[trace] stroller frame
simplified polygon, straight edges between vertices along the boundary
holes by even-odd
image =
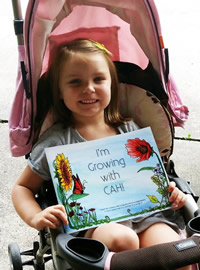
[[[72,269],[63,254],[63,243],[60,242],[60,235],[64,232],[62,227],[56,230],[46,229],[39,232],[39,242],[33,242],[33,249],[28,251],[20,252],[18,245],[15,243],[11,243],[8,248],[11,262],[14,270],[22,270],[24,265],[32,265],[37,270],[41,270],[45,269],[45,263],[52,259],[56,270]],[[177,185],[184,193],[188,194],[189,199],[187,204],[185,207],[186,211],[185,218],[186,222],[190,221],[188,225],[189,229],[194,231],[198,230],[196,226],[199,222],[199,210],[196,204],[198,198],[191,189],[187,182],[178,177],[175,171],[173,162],[169,162],[167,170],[169,175],[169,179],[175,181]],[[169,80],[169,62],[167,49],[164,49],[165,61],[160,55],[160,65],[163,71],[161,75],[161,86],[158,86],[159,89],[163,87],[165,91],[160,95],[158,97],[156,93],[152,93],[158,98],[162,100],[164,111],[168,101],[168,96],[166,95],[167,89],[167,84]],[[20,0],[12,0],[15,20],[14,22],[15,32],[17,36],[19,46],[24,44],[23,28],[24,30],[23,19],[21,13]],[[37,200],[43,209],[55,202],[55,197],[53,200],[49,198],[48,194],[53,192],[51,186],[46,187],[45,184],[37,196]],[[27,73],[25,63],[21,60],[21,67],[22,79],[27,100],[31,100],[31,94],[32,85],[31,88],[27,80]],[[104,246],[99,254],[93,254],[97,259],[98,262],[103,255],[105,251]],[[179,119],[173,112],[171,107],[170,113],[179,123],[179,125],[183,124],[183,120]],[[33,259],[23,262],[22,263],[21,256],[28,256],[33,256]],[[122,74],[123,67],[123,63],[116,63],[119,73]],[[31,142],[33,135],[31,131],[25,144],[28,144]],[[145,4],[150,8],[153,1],[144,0]],[[34,118],[34,105],[32,104],[31,118]],[[36,0],[31,0],[33,7]],[[152,72],[151,65],[147,68]],[[173,134],[173,127],[170,128]],[[29,72],[29,76],[31,76],[31,72]],[[123,79],[121,83],[124,83]],[[153,86],[151,90],[153,91]]]

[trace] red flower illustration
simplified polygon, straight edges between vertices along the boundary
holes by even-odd
[[[73,215],[74,217],[74,211],[73,210],[69,212],[68,216],[71,218]]]
[[[70,205],[70,207],[72,207],[76,206],[76,202],[72,202],[68,205]]]
[[[94,208],[90,208],[89,211],[93,212],[97,209]]]
[[[134,158],[139,158],[135,161],[137,162],[140,162],[146,160],[148,160],[153,153],[153,150],[149,143],[144,140],[141,140],[138,138],[134,139],[130,139],[128,140],[128,144],[126,144],[126,147],[129,155]]]

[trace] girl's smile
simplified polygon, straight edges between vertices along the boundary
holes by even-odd
[[[98,100],[94,99],[89,99],[91,100],[86,99],[88,100],[81,100],[80,103],[85,104],[92,104],[98,102]]]

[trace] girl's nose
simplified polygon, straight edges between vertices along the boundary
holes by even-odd
[[[94,85],[90,82],[86,84],[83,89],[82,93],[84,94],[89,93],[90,94],[95,92],[95,90]]]

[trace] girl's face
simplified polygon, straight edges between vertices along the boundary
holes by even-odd
[[[109,68],[105,58],[102,54],[98,53],[88,53],[86,54],[76,53],[63,63],[60,74],[59,79],[59,84],[60,94],[67,108],[71,111],[73,116],[75,120],[81,120],[84,116],[84,118],[100,116],[104,117],[104,109],[109,105],[111,97],[111,78]]]

